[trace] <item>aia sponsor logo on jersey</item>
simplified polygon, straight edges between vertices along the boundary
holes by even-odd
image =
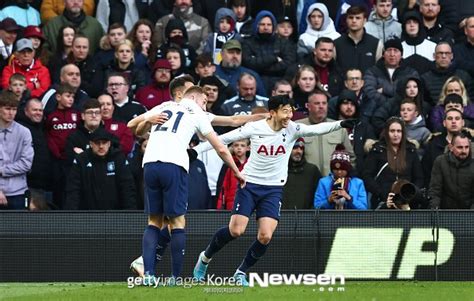
[[[286,153],[284,146],[282,145],[277,146],[273,145],[268,146],[262,145],[258,148],[257,152],[258,154],[268,156],[275,156],[287,154]]]

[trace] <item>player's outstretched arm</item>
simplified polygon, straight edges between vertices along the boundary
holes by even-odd
[[[235,141],[250,137],[251,135],[246,128],[247,127],[242,127],[240,128],[239,128],[219,136],[218,137],[222,144],[227,145]],[[201,143],[194,148],[194,150],[198,153],[204,152],[209,150],[213,148],[213,146],[208,142],[203,142],[205,143]]]
[[[263,119],[264,119],[270,116],[269,113],[257,113],[259,114],[245,115],[223,116],[216,115],[212,121],[212,125],[215,126],[228,126],[237,127],[242,125],[248,122],[257,121]]]
[[[328,133],[334,131],[341,129],[341,122],[343,121],[336,121],[332,122],[323,122],[318,124],[308,125],[297,123],[297,128],[299,128],[298,133],[297,133],[299,137],[306,137],[310,136],[323,135]]]
[[[144,115],[145,113],[142,114],[134,118],[127,123],[127,127],[134,133],[135,133],[137,127],[141,122],[145,120],[145,116]]]
[[[205,136],[209,142],[216,151],[219,156],[231,169],[238,180],[239,180],[241,187],[245,186],[245,179],[243,175],[241,174],[232,157],[228,149],[219,139],[219,138],[215,132],[212,132]]]

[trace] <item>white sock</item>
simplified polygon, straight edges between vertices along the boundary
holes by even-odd
[[[213,258],[208,258],[206,257],[204,252],[202,252],[201,255],[201,260],[205,263],[209,263],[212,259]]]

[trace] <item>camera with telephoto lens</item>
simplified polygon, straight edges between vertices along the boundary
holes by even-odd
[[[398,208],[402,205],[410,204],[412,201],[420,195],[420,191],[418,187],[412,183],[406,180],[402,179],[403,180],[398,180],[393,183],[392,187],[391,192],[395,194],[393,198],[393,201]]]

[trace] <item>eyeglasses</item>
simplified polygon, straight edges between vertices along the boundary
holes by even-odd
[[[126,83],[109,83],[108,86],[109,87],[113,88],[114,87],[119,87],[127,85]]]
[[[84,114],[92,116],[97,116],[101,114],[101,112],[99,111],[88,111],[84,112]]]

